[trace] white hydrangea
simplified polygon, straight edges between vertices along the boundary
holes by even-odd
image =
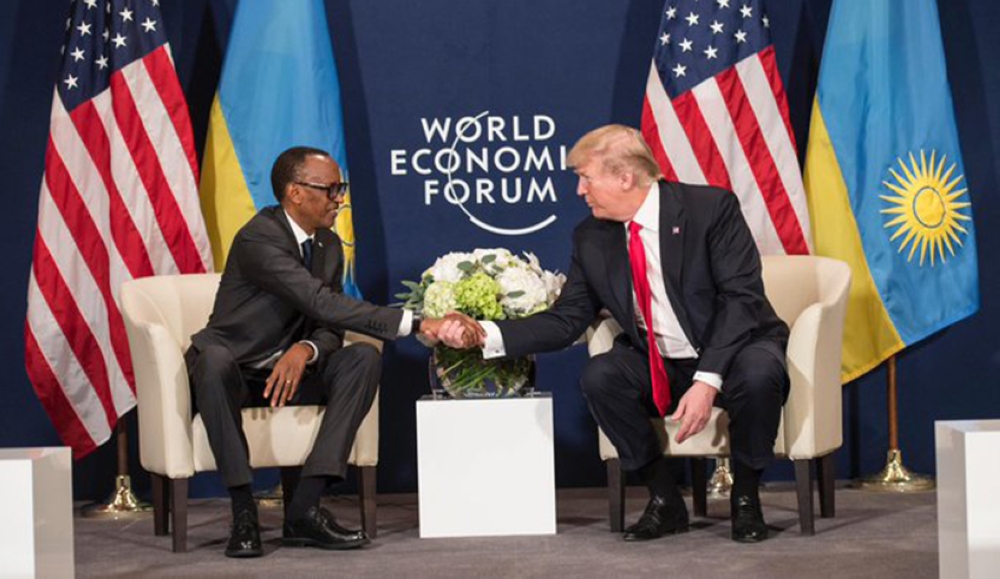
[[[458,310],[458,304],[455,296],[454,289],[455,283],[447,281],[436,281],[429,285],[424,294],[423,311],[424,316],[432,318],[439,318],[450,312]]]
[[[543,271],[541,275],[541,279],[545,287],[547,295],[547,305],[551,306],[559,295],[566,280],[566,276],[562,274],[558,274],[548,271]]]
[[[528,267],[533,271],[540,276],[543,275],[544,271],[540,266],[540,262],[536,255],[531,252],[524,252]]]
[[[547,305],[548,301],[548,295],[545,283],[539,276],[529,269],[524,267],[509,267],[500,273],[496,278],[500,285],[503,295],[500,302],[503,309],[514,317],[527,314]],[[514,292],[520,293],[515,297],[509,297]]]
[[[485,272],[494,275],[514,265],[520,265],[520,260],[508,250],[504,248],[495,248],[491,249],[475,249],[472,254]],[[491,260],[483,260],[489,256],[493,256]]]
[[[473,263],[477,258],[472,253],[453,252],[445,255],[437,259],[433,266],[424,272],[423,277],[431,276],[435,281],[456,282],[460,280],[465,274],[458,266],[460,263],[467,262]]]

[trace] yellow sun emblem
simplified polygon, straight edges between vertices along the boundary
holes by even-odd
[[[880,198],[893,206],[880,213],[897,216],[885,223],[884,228],[897,227],[889,241],[903,237],[897,252],[901,253],[909,246],[908,262],[912,260],[919,246],[920,252],[919,265],[923,266],[928,255],[933,268],[937,256],[942,263],[946,262],[945,247],[953,257],[956,250],[952,243],[962,245],[958,232],[968,235],[968,231],[961,225],[960,221],[970,221],[971,217],[960,211],[972,204],[956,201],[967,193],[967,189],[953,190],[965,178],[962,174],[949,181],[956,167],[955,162],[945,171],[946,155],[935,161],[936,151],[932,151],[929,163],[923,150],[921,150],[919,165],[912,152],[909,154],[910,166],[906,164],[902,158],[896,159],[904,175],[900,175],[890,166],[889,171],[895,179],[895,183],[883,181],[884,186],[899,195],[884,195]]]

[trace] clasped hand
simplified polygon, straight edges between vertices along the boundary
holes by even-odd
[[[479,323],[467,315],[457,312],[451,312],[443,318],[435,319],[425,319],[421,324],[421,334],[433,343],[440,342],[452,348],[465,349],[484,345],[486,333]]]

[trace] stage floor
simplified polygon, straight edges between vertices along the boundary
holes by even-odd
[[[762,490],[765,517],[772,530],[772,539],[758,545],[743,545],[729,541],[728,501],[709,501],[708,518],[693,518],[690,533],[638,544],[627,544],[609,530],[607,501],[603,489],[568,489],[557,492],[558,533],[553,536],[452,539],[420,539],[416,494],[379,496],[379,537],[368,547],[359,551],[335,552],[280,547],[281,508],[261,508],[265,557],[251,560],[230,560],[222,555],[229,524],[229,505],[226,499],[193,500],[189,510],[189,552],[172,554],[170,537],[154,537],[151,515],[129,520],[74,519],[77,577],[240,577],[290,578],[311,576],[370,577],[397,579],[414,577],[487,579],[492,577],[601,578],[634,575],[695,578],[772,579],[833,576],[839,579],[876,577],[880,579],[938,577],[935,493],[879,494],[838,487],[836,519],[816,519],[816,535],[806,538],[799,534],[794,490],[789,483],[773,483]],[[323,499],[344,525],[359,526],[356,497]],[[636,520],[645,504],[645,490],[629,488],[626,525]]]

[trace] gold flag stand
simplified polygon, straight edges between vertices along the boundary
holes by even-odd
[[[898,434],[896,359],[894,354],[889,358],[887,367],[888,373],[887,395],[888,399],[889,445],[886,465],[878,474],[862,479],[859,486],[864,490],[880,492],[898,492],[903,493],[910,492],[929,491],[935,488],[934,479],[910,472],[903,464],[901,451],[899,447]]]
[[[732,472],[730,468],[730,461],[729,457],[718,457],[716,460],[716,467],[710,480],[707,485],[707,498],[716,499],[729,498],[733,483]]]
[[[96,503],[83,508],[81,514],[86,517],[95,518],[112,518],[117,519],[137,516],[151,511],[151,506],[147,503],[139,501],[132,491],[131,482],[128,469],[128,438],[125,426],[127,415],[119,419],[116,428],[117,458],[117,475],[115,481],[115,490],[109,500],[105,503]]]

